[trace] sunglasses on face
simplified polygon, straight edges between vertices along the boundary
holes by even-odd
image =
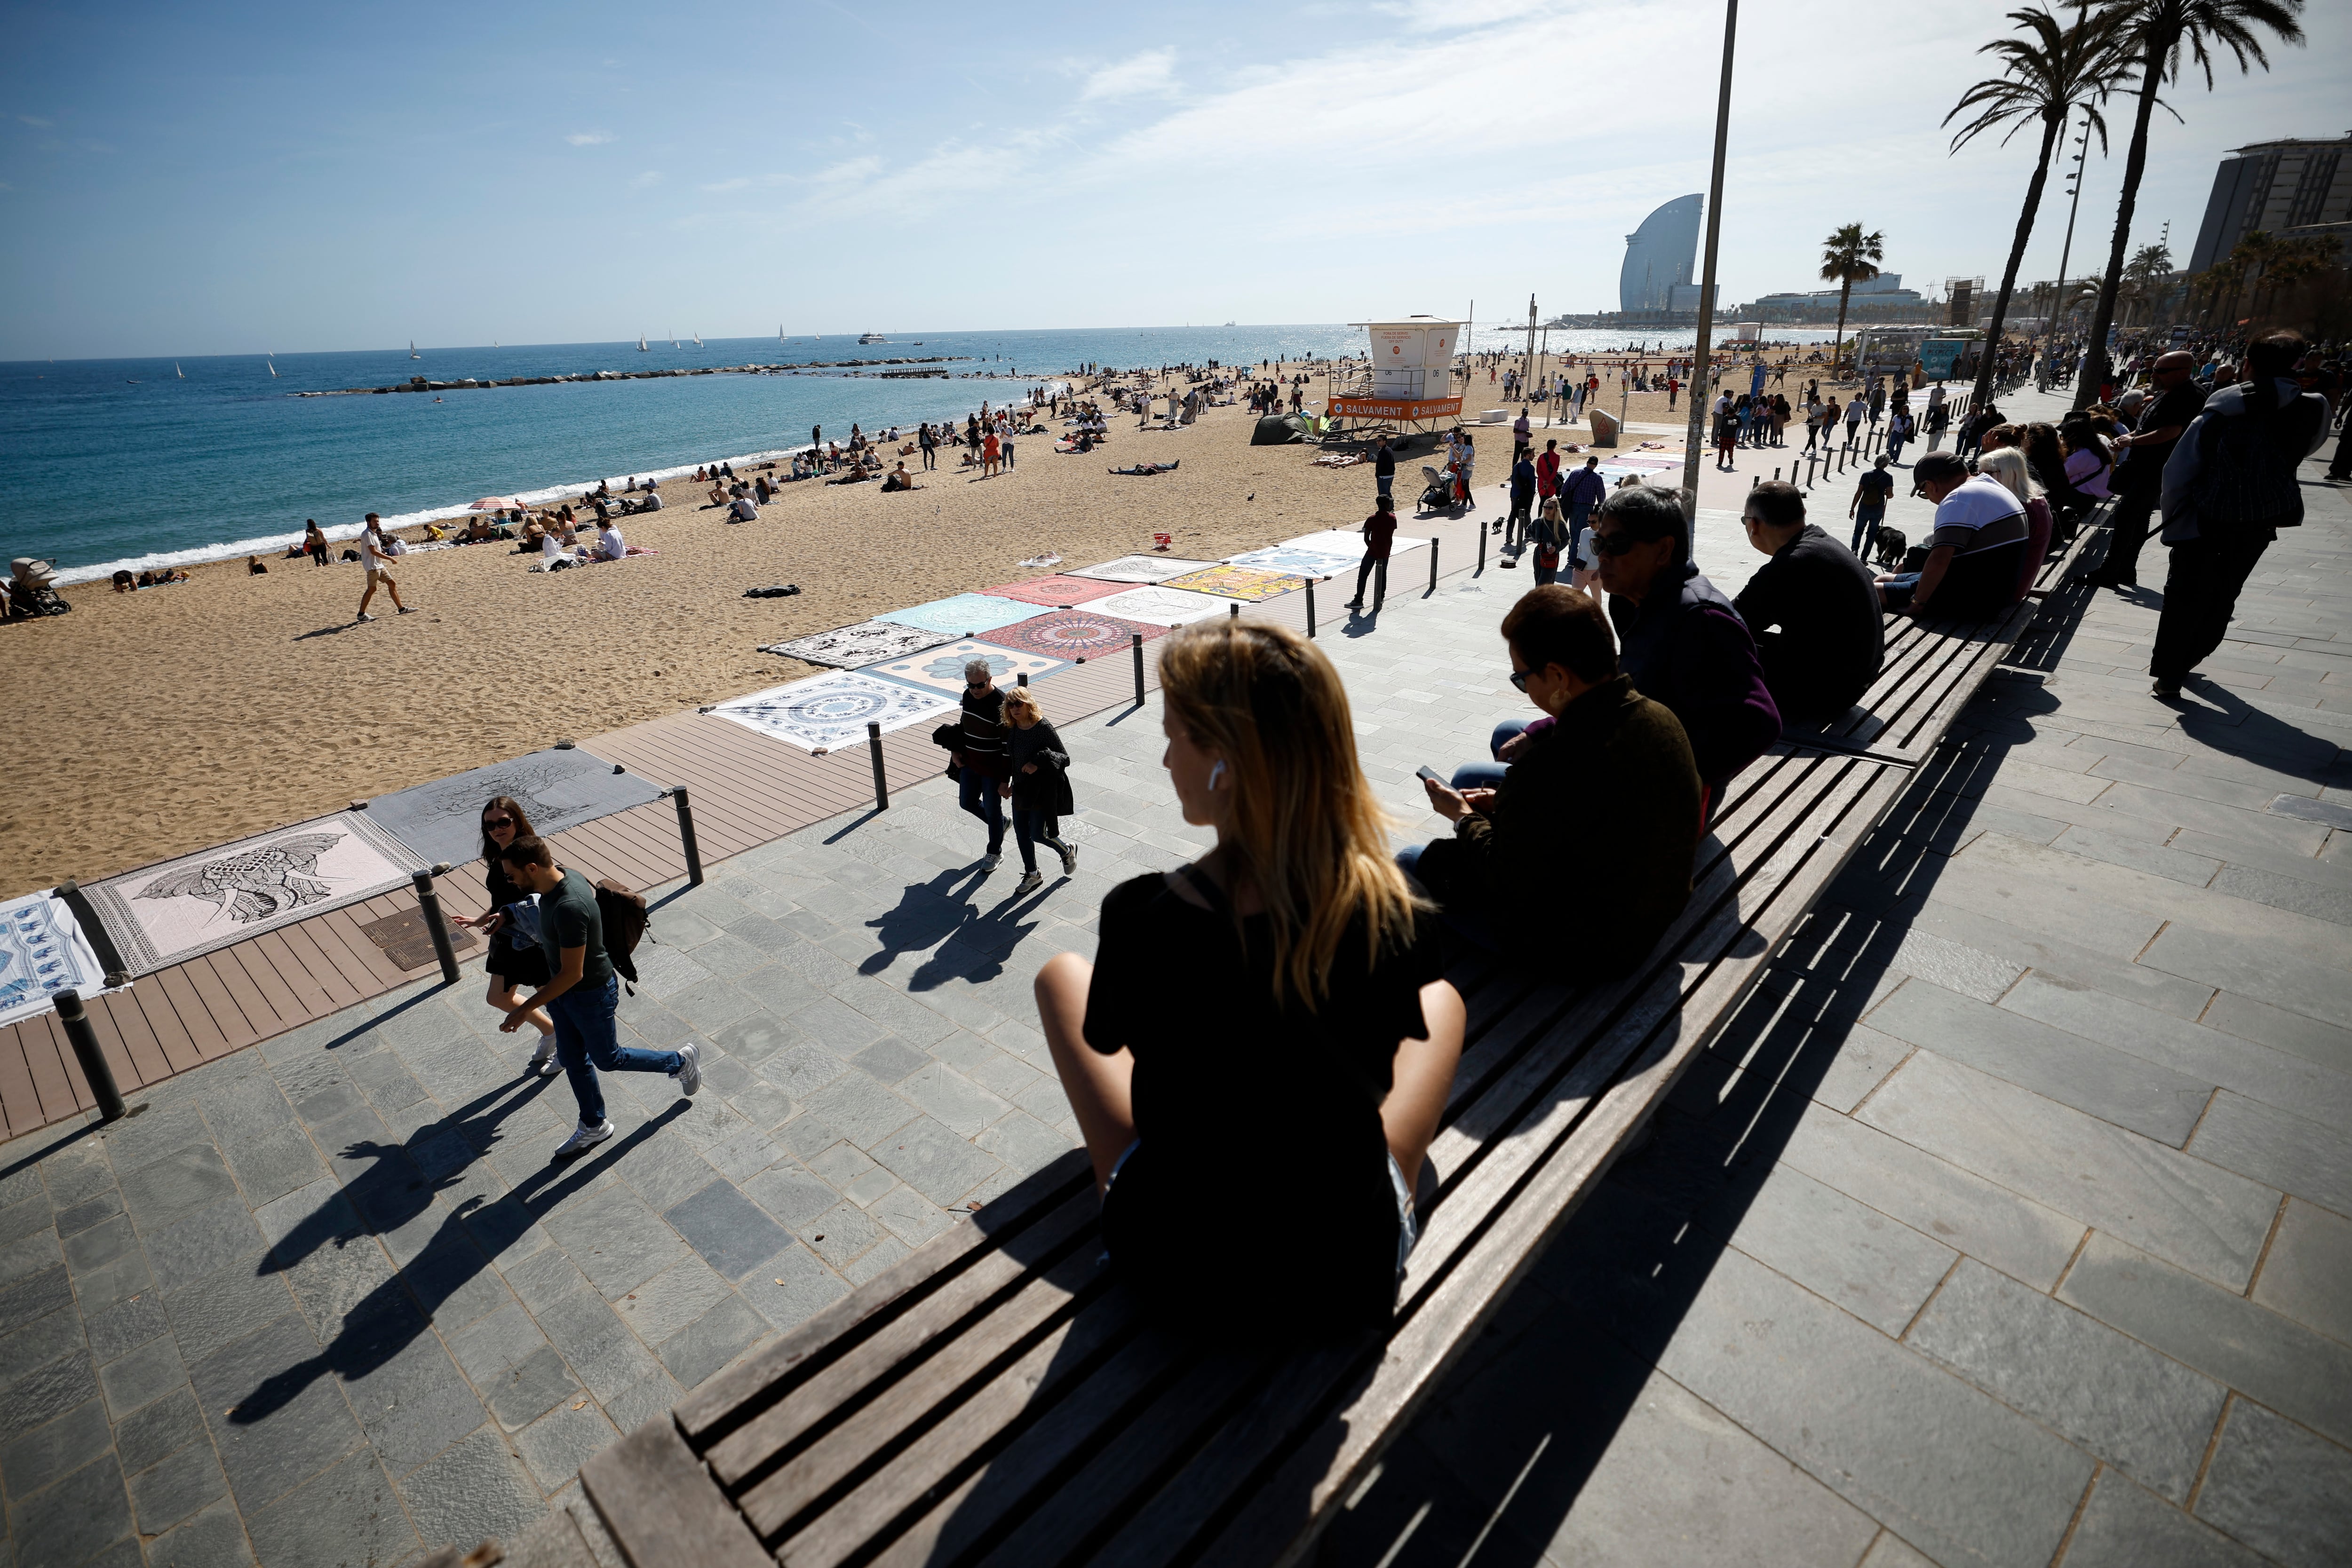
[[[1512,685],[1522,693],[1526,692],[1529,672],[1515,671],[1510,673],[1508,679]]]
[[[482,824],[485,830],[490,831],[515,826],[513,820],[509,817],[500,817],[497,818],[485,818]]]
[[[1590,541],[1597,554],[1606,557],[1622,556],[1644,542],[1625,532],[1605,533],[1594,529]]]

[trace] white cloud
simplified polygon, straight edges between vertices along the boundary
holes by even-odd
[[[707,193],[723,193],[745,189],[752,183],[751,179],[740,176],[705,183],[698,188]]]
[[[565,141],[574,146],[588,146],[606,144],[617,140],[614,134],[606,131],[584,131],[567,134]]]
[[[658,171],[646,171],[633,177],[629,182],[630,188],[640,190],[649,188],[660,183],[663,177]]]
[[[54,121],[45,118],[27,115],[19,115],[16,118],[27,126],[41,129],[54,128]]]
[[[1162,48],[1141,53],[1091,71],[1079,95],[1084,102],[1112,100],[1144,96],[1165,96],[1174,91],[1173,68],[1176,52],[1171,48]]]

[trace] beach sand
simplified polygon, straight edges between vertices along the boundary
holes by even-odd
[[[1370,467],[1317,468],[1310,445],[1252,447],[1244,408],[1208,409],[1190,430],[1139,432],[1114,416],[1109,445],[1087,455],[1056,454],[1045,434],[1019,441],[1016,470],[985,480],[957,471],[954,448],[912,494],[809,481],[789,486],[755,523],[728,526],[690,480],[665,484],[663,513],[622,520],[627,541],[659,553],[557,574],[530,574],[536,558],[494,543],[412,555],[395,574],[413,614],[395,617],[380,591],[368,625],[352,620],[363,586],[358,566],[269,559],[268,577],[250,577],[242,559],[196,568],[185,584],[123,595],[95,582],[67,590],[72,614],[0,628],[14,673],[16,738],[0,811],[0,889],[8,894],[104,875],[312,816],[448,774],[815,674],[815,668],[756,648],[929,600],[1036,575],[1017,563],[1053,550],[1072,569],[1151,548],[1154,532],[1173,534],[1173,554],[1209,560],[1321,528],[1353,528],[1372,507]],[[1510,451],[1507,428],[1480,427],[1481,483],[1501,479]],[[1423,455],[1402,463],[1396,490],[1408,529]],[[1144,478],[1108,475],[1108,466],[1181,458],[1180,472]],[[1502,402],[1480,370],[1465,391],[1465,416]],[[1662,394],[1640,394],[1626,411],[1636,421],[1669,419]],[[746,600],[745,589],[795,582],[798,597]],[[1537,433],[1579,443],[1590,435],[1580,426]]]

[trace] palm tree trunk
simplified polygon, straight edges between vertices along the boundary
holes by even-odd
[[[1841,360],[1843,330],[1853,279],[1849,277],[1842,280],[1840,312],[1832,347],[1831,371],[1832,381],[1837,380],[1837,369]]]
[[[2044,133],[2037,163],[2031,180],[1991,318],[1990,332],[1979,362],[1973,400],[1979,407],[1990,397],[1995,361],[2012,290],[2037,215],[2055,141],[2065,122],[2065,116],[2044,116]]]
[[[2150,36],[2142,65],[2142,77],[2108,264],[2103,280],[2088,337],[2084,372],[2077,385],[2074,409],[2087,407],[2095,397],[2109,368],[2105,339],[2114,317],[2115,301],[2127,249],[2137,190],[2145,171],[2149,124],[2172,40]]]

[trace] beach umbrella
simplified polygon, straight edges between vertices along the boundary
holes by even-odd
[[[523,504],[514,497],[492,496],[480,498],[470,504],[468,509],[476,511],[492,511],[520,507]]]

